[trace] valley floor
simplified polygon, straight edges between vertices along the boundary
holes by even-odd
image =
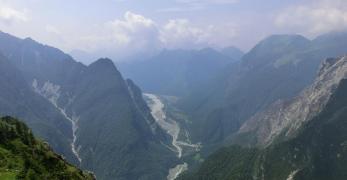
[[[178,122],[171,118],[168,118],[165,111],[165,106],[163,102],[161,100],[159,96],[152,94],[144,94],[146,100],[151,110],[151,113],[154,118],[156,122],[166,133],[172,137],[172,145],[175,149],[172,150],[177,153],[177,157],[181,159],[182,157],[183,152],[183,148],[184,146],[189,147],[196,149],[196,151],[199,151],[201,145],[199,144],[191,144],[189,141],[187,142],[179,140],[179,135],[181,130],[180,126]],[[179,164],[169,170],[169,173],[167,177],[168,180],[173,180],[177,178],[180,174],[187,170],[188,170],[188,165],[185,161],[183,164]]]

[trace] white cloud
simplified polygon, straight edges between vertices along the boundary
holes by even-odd
[[[279,13],[275,20],[275,25],[281,28],[293,29],[294,31],[305,34],[305,35],[314,36],[331,31],[336,30],[342,30],[347,28],[347,1],[337,0],[332,0],[328,1],[322,0],[318,2],[317,1],[310,4],[287,8],[283,12]]]
[[[186,19],[173,19],[163,24],[159,24],[151,19],[145,17],[141,15],[130,12],[126,12],[123,19],[117,19],[107,22],[103,25],[98,25],[88,28],[93,30],[84,35],[79,35],[77,39],[70,35],[69,42],[74,41],[74,44],[69,45],[72,47],[79,47],[79,49],[91,53],[110,57],[116,60],[138,54],[149,55],[158,52],[161,48],[177,49],[175,48],[190,49],[195,49],[207,47],[222,47],[230,45],[237,32],[236,27],[228,24],[219,26],[213,25],[207,25],[199,26]],[[49,28],[52,32],[53,28]]]
[[[193,45],[197,45],[201,43],[203,39],[206,35],[204,31],[202,29],[192,26],[188,20],[184,19],[178,19],[176,20],[170,20],[163,28],[161,32],[161,40],[164,44],[170,48],[176,48],[181,47],[179,48],[193,47]]]
[[[11,23],[15,21],[24,22],[28,21],[29,19],[25,11],[21,11],[14,9],[10,7],[8,7],[2,4],[0,8],[0,20],[3,22],[7,23]]]
[[[108,22],[103,26],[98,26],[94,33],[83,36],[77,40],[84,51],[96,51],[100,49],[108,49],[113,52],[127,52],[132,53],[154,51],[163,48],[187,48],[185,49],[200,48],[210,46],[214,47],[231,45],[232,39],[237,35],[236,27],[231,25],[224,25],[220,26],[210,25],[198,26],[186,19],[176,19],[170,20],[162,25],[160,25],[152,20],[141,15],[130,12],[126,12],[123,19],[118,19]],[[51,32],[56,29],[50,27]]]
[[[131,45],[136,47],[141,48],[148,46],[156,45],[158,42],[157,38],[159,34],[159,30],[153,20],[144,17],[144,16],[140,15],[130,12],[126,12],[124,16],[124,20],[119,20],[117,19],[111,22],[106,23],[111,29],[113,36],[114,40],[120,45]]]
[[[203,27],[194,26],[191,22],[186,19],[177,19],[175,20],[170,20],[162,29],[161,34],[161,38],[160,38],[164,45],[168,48],[201,48],[209,46],[214,47],[221,47],[229,45],[232,41],[232,40],[236,35],[237,31],[235,26],[229,25],[217,26],[211,25]]]
[[[96,54],[98,54],[94,56],[105,56],[110,57],[117,60],[123,58],[131,56],[135,54],[150,54],[155,52],[159,49],[162,48],[162,44],[159,38],[160,34],[160,27],[152,20],[141,15],[133,13],[129,11],[124,14],[123,19],[116,19],[105,23],[101,25],[96,25],[89,28],[91,32],[87,32],[85,35],[81,35],[73,41],[76,42],[71,46],[75,47],[79,47],[79,49],[87,52]]]

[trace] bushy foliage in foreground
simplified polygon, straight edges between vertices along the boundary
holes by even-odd
[[[93,175],[82,171],[66,162],[63,157],[54,153],[51,149],[48,144],[38,140],[34,137],[30,129],[23,123],[11,117],[5,117],[0,119],[0,179],[49,179],[53,180],[57,179],[72,179],[76,180],[80,179],[83,180],[94,179]]]

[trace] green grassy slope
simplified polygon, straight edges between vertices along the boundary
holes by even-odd
[[[34,137],[30,129],[23,123],[10,117],[5,117],[0,119],[0,179],[4,180],[21,179],[44,179],[57,180],[66,179],[83,180],[94,179],[93,175],[82,171],[66,162],[63,157],[54,153],[51,149],[48,144],[38,140]]]

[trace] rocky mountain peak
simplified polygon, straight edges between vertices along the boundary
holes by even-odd
[[[99,67],[115,67],[115,66],[112,60],[108,58],[101,58],[97,60],[90,65],[90,67],[94,66]]]
[[[89,72],[90,72],[95,75],[100,74],[108,75],[112,74],[116,74],[117,76],[121,77],[121,75],[120,73],[111,59],[107,58],[101,58],[97,60],[89,65],[88,68]]]

